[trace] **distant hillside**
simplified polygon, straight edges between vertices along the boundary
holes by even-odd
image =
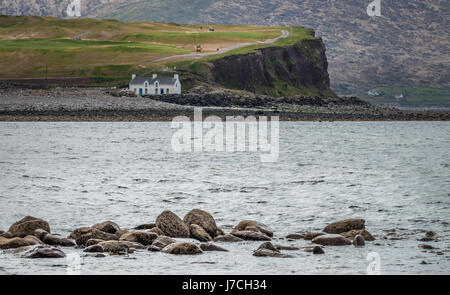
[[[124,23],[114,20],[76,19],[66,20],[50,17],[22,17],[0,16],[0,78],[43,77],[47,75],[55,77],[84,77],[89,76],[108,77],[120,75],[128,77],[132,71],[141,72],[145,69],[160,68],[166,67],[164,62],[155,62],[160,58],[176,55],[194,53],[196,49],[197,44],[201,43],[203,52],[214,52],[219,48],[226,47],[241,43],[251,43],[263,41],[280,36],[282,28],[247,26],[215,26],[216,32],[208,32],[207,27],[200,31],[199,25],[185,25],[141,22],[137,23]]]
[[[424,86],[450,89],[450,58],[449,29],[450,7],[447,0],[382,0],[382,17],[369,18],[366,13],[366,7],[370,0],[321,1],[313,0],[250,0],[192,0],[188,1],[180,0],[114,0],[82,0],[82,9],[83,17],[107,18],[116,18],[126,21],[135,21],[139,20],[190,23],[252,24],[259,25],[294,25],[312,27],[324,40],[326,45],[332,88],[342,93],[352,93],[363,94],[368,90],[382,85],[393,86]],[[65,16],[65,8],[69,0],[3,0],[0,4],[0,14],[28,14]]]
[[[428,108],[441,107],[450,108],[450,90],[430,88],[420,87],[379,87],[373,90],[378,94],[375,96],[363,95],[362,98],[377,105],[390,106],[395,106],[409,108]]]
[[[175,70],[181,75],[184,90],[201,85],[209,87],[222,87],[278,96],[301,94],[325,96],[335,96],[330,90],[324,44],[320,38],[315,38],[313,30],[300,27],[272,27],[221,25],[214,25],[214,30],[210,31],[208,25],[183,25],[172,23],[155,23],[145,22],[125,23],[111,19],[106,20],[86,19],[62,19],[51,17],[23,16],[0,16],[0,79],[17,81],[23,78],[32,78],[45,84],[48,78],[56,78],[65,83],[73,83],[75,78],[86,85],[101,85],[108,86],[128,84],[131,74],[158,73],[171,76]],[[197,53],[197,45],[201,45],[201,54]],[[25,79],[25,83],[31,83],[29,79]]]

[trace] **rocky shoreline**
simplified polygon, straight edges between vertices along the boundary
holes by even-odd
[[[274,98],[268,96],[248,94],[238,94],[227,91],[204,92],[197,89],[187,94],[150,97],[137,97],[126,92],[116,90],[100,88],[59,88],[48,90],[6,88],[0,90],[0,121],[171,121],[174,117],[182,115],[193,119],[193,107],[203,107],[204,116],[216,115],[223,119],[227,116],[277,116],[283,121],[419,121],[423,120],[432,121],[450,121],[450,112],[440,111],[407,111],[373,106],[355,97],[339,98],[325,98],[301,96]]]
[[[163,211],[156,219],[154,223],[142,224],[130,229],[123,229],[117,224],[111,221],[106,221],[95,224],[90,227],[82,227],[74,229],[70,235],[66,238],[52,232],[48,222],[39,218],[28,216],[12,224],[6,232],[0,231],[0,248],[8,254],[17,255],[22,258],[66,258],[64,248],[77,248],[83,251],[84,255],[100,258],[108,256],[125,255],[133,255],[136,251],[159,252],[176,255],[197,255],[212,251],[228,252],[226,243],[255,243],[255,250],[247,255],[258,257],[293,258],[298,251],[310,253],[313,255],[326,254],[328,247],[364,247],[367,243],[377,240],[366,228],[364,219],[358,218],[345,219],[334,222],[325,226],[321,232],[307,232],[290,234],[284,237],[277,236],[267,225],[253,220],[243,220],[233,227],[230,233],[225,233],[217,224],[213,216],[204,210],[192,209],[182,219],[172,212],[168,210]],[[437,241],[436,234],[432,232],[427,232],[420,242],[430,242]],[[303,239],[309,243],[301,247],[293,246],[288,243]],[[427,250],[438,251],[439,249],[427,244],[419,244],[418,247]],[[382,239],[389,239],[388,234]]]
[[[281,251],[303,251],[315,254],[325,254],[325,247],[352,245],[356,247],[361,247],[365,245],[365,241],[374,241],[375,239],[365,228],[365,219],[347,219],[335,222],[326,226],[322,232],[292,234],[285,237],[279,237],[264,224],[251,220],[244,220],[235,226],[230,233],[226,233],[218,227],[213,216],[207,212],[199,209],[193,209],[185,215],[182,219],[169,210],[163,211],[156,219],[155,223],[139,225],[132,229],[121,229],[116,223],[109,221],[98,223],[90,227],[83,227],[75,229],[67,238],[52,233],[48,222],[39,218],[28,216],[12,224],[8,230],[0,233],[0,248],[19,255],[24,258],[62,258],[66,256],[63,250],[67,247],[76,247],[82,249],[85,254],[103,258],[107,255],[130,255],[139,250],[147,250],[151,252],[160,252],[178,255],[195,255],[210,251],[220,251],[227,252],[226,243],[255,242],[263,242],[254,251],[252,255],[259,257],[277,257],[286,258],[295,257]],[[293,241],[300,239],[310,240],[310,244],[302,248],[286,245],[282,245],[275,243],[281,240]]]

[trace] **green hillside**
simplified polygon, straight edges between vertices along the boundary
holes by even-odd
[[[166,62],[157,62],[158,59],[170,56],[194,53],[197,45],[201,44],[204,53],[212,52],[241,43],[257,43],[280,36],[283,29],[292,31],[290,38],[282,39],[271,46],[291,45],[302,38],[311,38],[311,31],[301,28],[219,25],[214,25],[215,32],[208,31],[209,25],[187,25],[143,22],[125,23],[115,20],[75,19],[61,19],[49,17],[20,16],[22,17],[0,16],[0,78],[28,78],[59,77],[94,77],[124,82],[133,73],[142,73],[150,71],[162,71],[169,65],[187,58],[171,59]],[[258,45],[240,49],[226,54],[244,53],[266,45]]]

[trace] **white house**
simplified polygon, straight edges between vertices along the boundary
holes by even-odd
[[[380,96],[382,95],[377,91],[375,90],[369,90],[368,93],[368,95],[373,97]]]
[[[181,84],[179,80],[179,75],[175,74],[173,78],[171,77],[159,77],[155,74],[151,77],[137,77],[134,73],[131,80],[129,84],[129,90],[133,92],[138,95],[158,95],[177,94],[181,94]]]

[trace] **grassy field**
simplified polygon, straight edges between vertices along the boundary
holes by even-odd
[[[301,27],[290,27],[286,28],[278,28],[281,30],[289,30],[289,37],[280,39],[274,43],[270,44],[252,45],[240,48],[233,50],[220,54],[210,55],[197,60],[191,60],[171,61],[166,64],[169,68],[177,67],[177,69],[188,70],[194,73],[202,73],[202,63],[222,58],[231,55],[246,54],[262,48],[268,47],[281,46],[291,45],[301,40],[314,39],[314,31],[310,29]]]
[[[125,81],[133,72],[138,74],[150,71],[159,71],[174,65],[173,61],[165,63],[155,63],[155,59],[173,55],[193,53],[197,44],[201,44],[204,52],[214,52],[218,49],[241,43],[254,43],[278,37],[283,29],[291,30],[292,34],[289,38],[279,40],[275,45],[284,45],[293,43],[302,38],[311,38],[311,31],[301,28],[263,27],[252,26],[214,25],[215,32],[208,32],[209,25],[182,25],[171,23],[151,23],[145,22],[125,23],[115,20],[75,19],[61,19],[46,17],[23,16],[19,17],[7,16],[0,16],[0,78],[32,78],[57,77],[105,77]],[[250,46],[226,53],[231,54],[247,53],[259,46]],[[220,55],[207,58],[220,58]]]
[[[398,105],[404,107],[450,107],[450,89],[443,89],[420,87],[380,87],[375,89],[383,95],[375,97],[366,97],[369,101],[378,105]],[[403,98],[395,98],[395,96],[403,93]]]

